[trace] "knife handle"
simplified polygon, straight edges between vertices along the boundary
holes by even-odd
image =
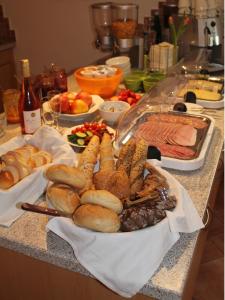
[[[45,207],[43,207],[41,206],[28,203],[22,203],[21,206],[22,209],[24,210],[33,212],[38,213],[44,214],[52,216],[61,216],[61,214],[57,210]]]

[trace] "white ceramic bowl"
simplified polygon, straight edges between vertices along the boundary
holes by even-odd
[[[114,57],[107,60],[105,61],[106,65],[111,66],[119,67],[123,69],[124,68],[128,67],[130,64],[130,58],[126,56],[117,56],[119,57]]]
[[[104,121],[105,120],[107,123],[112,124],[117,123],[119,119],[128,109],[129,111],[130,106],[127,102],[119,101],[106,101],[99,106],[99,111],[100,115]]]

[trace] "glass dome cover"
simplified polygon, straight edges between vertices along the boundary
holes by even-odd
[[[177,96],[178,91],[185,86],[188,80],[184,75],[177,75],[175,76],[170,76],[161,81],[155,86],[138,101],[136,105],[132,106],[121,118],[119,121],[116,132],[115,144],[115,148],[118,149],[130,139],[135,133],[138,124],[143,122],[150,114],[158,112],[168,112],[175,103],[184,101],[184,99],[179,99]]]

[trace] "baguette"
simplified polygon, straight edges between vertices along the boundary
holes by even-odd
[[[111,136],[107,133],[104,133],[100,146],[100,171],[102,170],[106,170],[111,171],[115,170],[113,155],[113,151],[112,144]]]
[[[148,146],[144,140],[140,140],[137,144],[136,147],[132,162],[130,174],[130,193],[131,199],[135,198],[137,192],[139,192],[142,188],[144,180],[144,171],[147,154]]]
[[[116,165],[118,171],[123,170],[125,171],[128,177],[129,177],[131,168],[132,160],[135,151],[136,145],[135,141],[134,139],[130,139],[125,145],[123,145],[120,151],[118,159]]]
[[[80,204],[80,200],[78,195],[75,190],[71,187],[67,185],[54,183],[54,184],[48,187],[47,190],[47,198],[51,205],[55,208],[61,211],[65,212],[71,215]]]
[[[92,204],[99,205],[101,206],[109,209],[112,210],[118,214],[122,211],[123,207],[122,203],[119,198],[118,198],[114,195],[106,190],[90,190],[88,191],[87,191],[83,194],[82,195],[80,200],[81,204]]]
[[[79,162],[79,170],[82,171],[86,179],[86,184],[84,188],[81,192],[81,193],[85,191],[86,190],[93,188],[93,177],[94,167],[97,161],[97,158],[99,150],[100,141],[98,136],[94,135],[91,139],[87,146],[81,155]]]
[[[86,179],[85,176],[82,171],[77,168],[72,167],[62,164],[56,164],[58,165],[53,165],[51,166],[47,169],[45,174],[48,179],[54,182],[59,183],[63,183],[71,186],[77,189],[81,189],[85,187],[86,183]]]

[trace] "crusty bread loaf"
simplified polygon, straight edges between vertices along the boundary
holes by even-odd
[[[62,164],[57,164],[49,167],[46,172],[46,177],[50,180],[54,182],[62,183],[67,184],[73,187],[78,189],[82,189],[85,185],[86,183],[86,179],[82,171],[77,168],[72,167]]]
[[[106,190],[89,190],[82,194],[82,195],[80,200],[81,204],[95,204],[112,210],[118,214],[122,211],[123,207],[122,203],[119,198],[118,198],[114,195]]]
[[[120,227],[120,220],[117,214],[114,212],[106,208],[102,207],[98,205],[88,204],[84,204],[86,205],[81,205],[75,212],[73,215],[73,219],[75,224],[81,227],[84,227],[95,231],[112,233],[118,231]]]
[[[55,183],[47,188],[47,196],[48,200],[50,203],[54,208],[67,213],[72,214],[75,210],[80,204],[80,200],[78,195],[74,189],[68,185],[60,184]]]

